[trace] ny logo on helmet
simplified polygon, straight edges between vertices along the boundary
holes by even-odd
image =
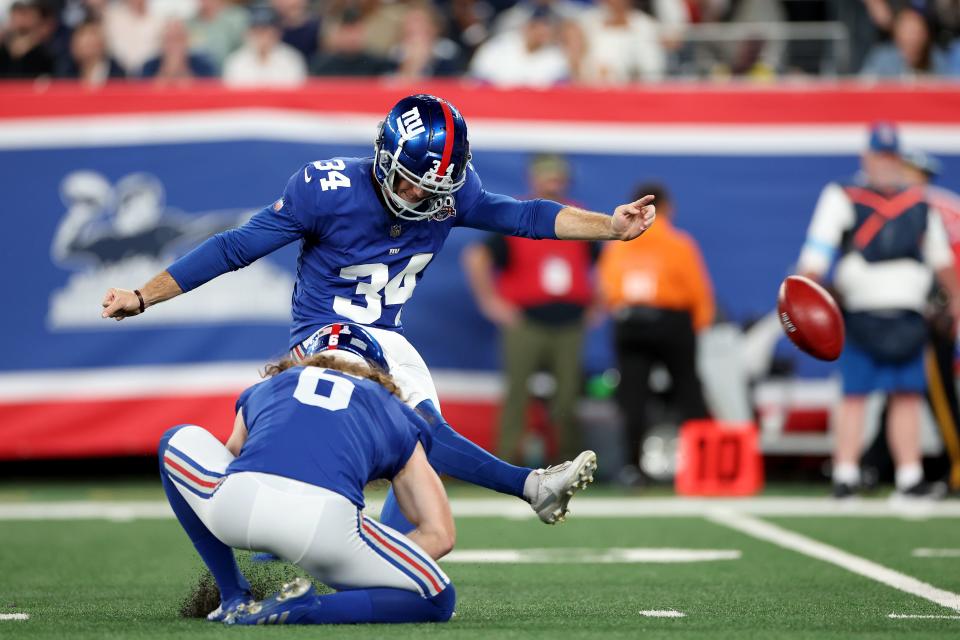
[[[406,141],[426,131],[418,108],[414,107],[404,113],[397,120],[397,128],[401,135],[401,141]]]

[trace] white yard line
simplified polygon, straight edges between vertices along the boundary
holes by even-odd
[[[960,611],[960,595],[939,588],[879,564],[800,534],[742,513],[717,511],[707,516],[710,521],[733,529],[750,536],[828,563],[955,611]]]
[[[933,548],[918,548],[913,550],[911,555],[914,557],[931,558],[960,558],[960,549],[954,548],[935,549]]]
[[[24,621],[29,620],[30,616],[26,613],[0,613],[0,621]]]
[[[827,498],[768,497],[740,499],[672,498],[593,498],[588,495],[573,499],[572,504],[572,518],[702,517],[714,512],[731,512],[761,516],[874,517],[931,518],[960,518],[960,501],[934,503],[908,508],[892,506],[886,499],[866,500],[844,503]],[[0,503],[0,520],[58,520],[103,519],[122,521],[137,519],[173,518],[166,501],[81,501]],[[530,506],[518,499],[506,497],[479,499],[464,498],[451,500],[452,511],[457,518],[484,517],[501,517],[521,519],[531,519],[536,517]],[[384,492],[379,492],[376,499],[367,501],[367,511],[374,515],[379,513]]]
[[[572,548],[543,548],[539,549],[481,549],[455,550],[443,558],[442,562],[451,563],[532,564],[536,563],[563,564],[601,564],[614,563],[618,564],[639,563],[684,563],[739,559],[742,555],[739,550],[729,550],[661,548],[620,548],[598,549]]]
[[[890,613],[887,618],[896,619],[945,619],[960,620],[960,615],[935,615],[913,614],[902,614]]]
[[[683,612],[674,610],[647,610],[639,612],[639,615],[647,617],[666,618],[681,618],[687,615]]]

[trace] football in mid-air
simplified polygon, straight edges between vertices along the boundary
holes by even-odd
[[[823,287],[806,277],[794,275],[786,278],[781,285],[778,298],[778,313],[781,324],[788,338],[801,350],[821,360],[832,361],[838,358],[843,348],[844,340],[844,325],[841,313],[834,299]]]

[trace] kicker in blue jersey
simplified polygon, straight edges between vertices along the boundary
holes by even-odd
[[[293,347],[325,324],[347,321],[392,330],[402,330],[402,308],[455,225],[533,238],[554,238],[555,219],[563,205],[545,200],[522,201],[485,191],[475,170],[468,166],[464,186],[444,200],[444,204],[429,220],[411,221],[391,213],[385,206],[381,190],[373,176],[373,158],[336,158],[307,164],[292,174],[279,200],[251,218],[245,225],[216,235],[173,264],[168,271],[183,291],[188,291],[229,270],[235,270],[295,240],[302,240],[292,304],[293,321],[289,346]]]

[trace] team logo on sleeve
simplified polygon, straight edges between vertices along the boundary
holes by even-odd
[[[279,212],[283,207],[285,203],[283,198],[280,198],[274,203],[272,207],[275,212]]]

